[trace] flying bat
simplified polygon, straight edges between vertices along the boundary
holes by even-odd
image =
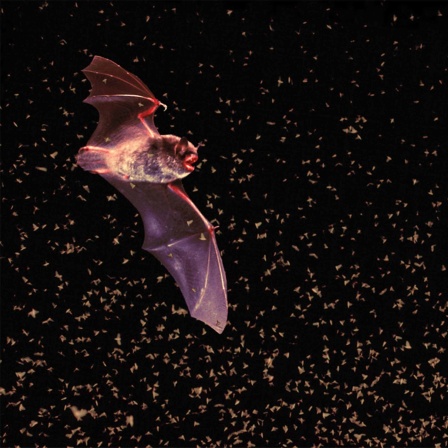
[[[160,135],[154,123],[154,115],[159,106],[165,107],[139,78],[106,58],[95,56],[90,64],[83,71],[91,84],[91,91],[85,102],[94,106],[99,112],[99,124],[85,146],[77,154],[77,163],[85,170],[101,175],[133,204],[141,216],[145,232],[143,249],[154,255],[167,269],[180,287],[191,316],[204,322],[221,334],[227,322],[228,305],[226,276],[215,236],[215,228],[200,212],[184,190],[181,179],[192,172],[198,159],[197,148],[185,138],[172,135]]]

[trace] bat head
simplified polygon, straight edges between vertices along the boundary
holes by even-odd
[[[194,164],[198,159],[197,148],[184,137],[181,137],[175,146],[174,150],[176,157],[180,159],[184,168],[189,172],[194,171]]]

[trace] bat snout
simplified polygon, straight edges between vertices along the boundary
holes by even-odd
[[[194,170],[194,164],[197,162],[198,158],[197,154],[190,152],[185,155],[183,159],[183,166],[190,172]]]

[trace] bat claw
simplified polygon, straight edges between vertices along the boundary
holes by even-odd
[[[166,111],[168,107],[167,105],[159,101],[159,105],[163,107],[164,109],[164,111]]]
[[[215,230],[219,228],[219,226],[217,226],[209,225],[208,230],[209,234],[212,235],[214,234]]]

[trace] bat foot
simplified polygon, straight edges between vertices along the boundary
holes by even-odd
[[[110,170],[106,160],[109,150],[100,147],[92,146],[86,146],[81,148],[77,156],[77,162],[84,170],[92,172],[98,174],[104,174],[110,172]]]
[[[105,153],[108,153],[109,151],[110,150],[101,147],[93,146],[85,146],[81,148],[80,148],[79,152],[93,151],[97,151]]]

